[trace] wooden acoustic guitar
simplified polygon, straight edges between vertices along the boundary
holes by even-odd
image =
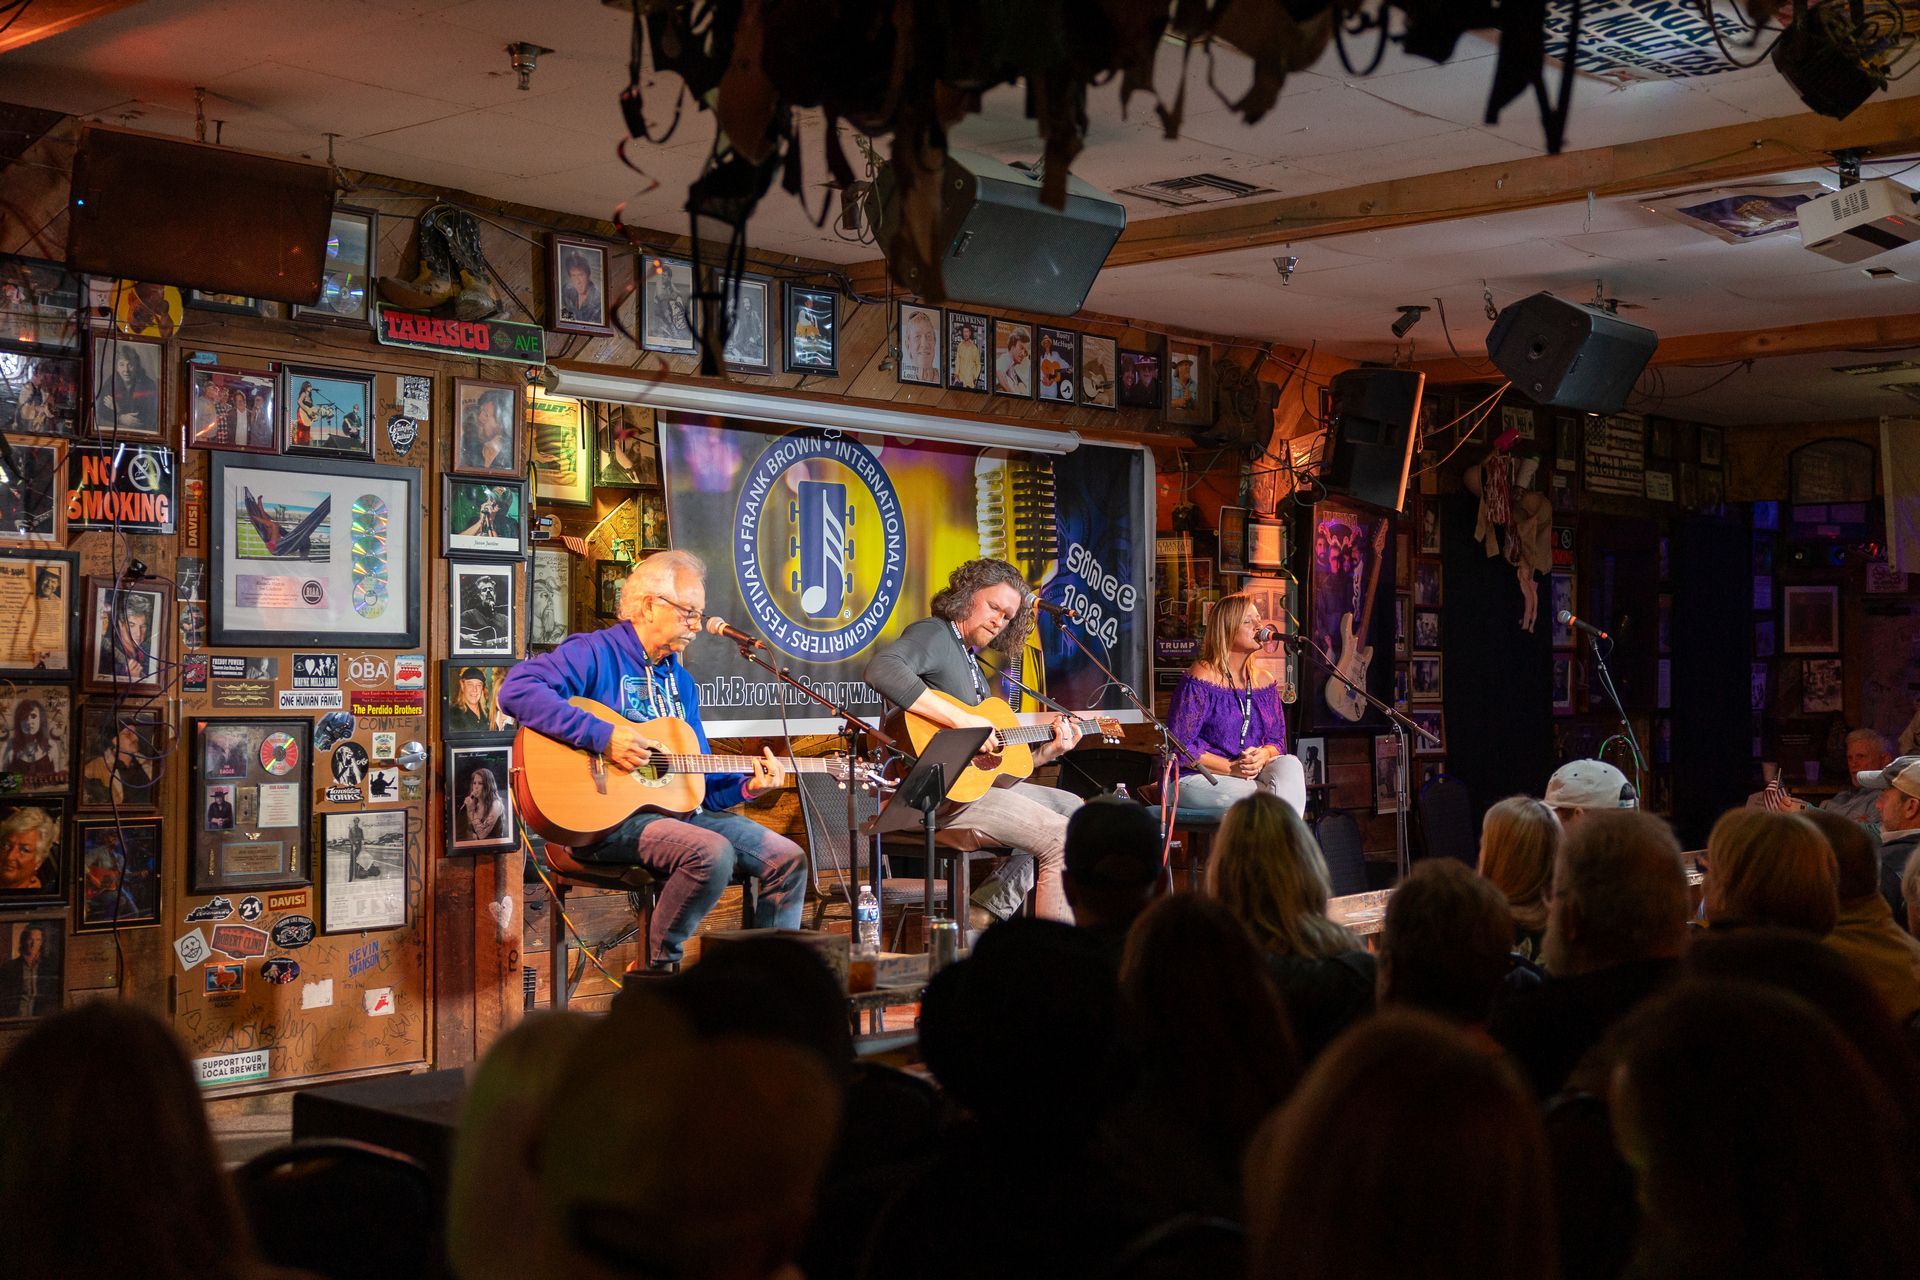
[[[592,699],[573,697],[568,703],[608,723],[634,728],[642,737],[649,756],[637,770],[622,770],[604,757],[520,726],[514,740],[511,774],[522,821],[544,838],[571,847],[591,844],[605,837],[635,812],[648,810],[681,817],[698,810],[704,797],[707,772],[751,773],[758,756],[702,753],[693,728],[684,721],[670,716],[636,723]],[[843,757],[781,758],[788,773],[830,773],[845,782],[866,776],[871,767],[851,764]]]
[[[1373,573],[1366,589],[1363,609],[1357,627],[1352,612],[1344,614],[1341,621],[1340,652],[1335,668],[1360,688],[1367,688],[1367,677],[1374,655],[1374,647],[1362,644],[1369,634],[1389,525],[1384,517],[1378,521],[1373,540]],[[1358,722],[1367,714],[1368,706],[1358,694],[1335,677],[1329,675],[1324,691],[1327,704],[1333,712],[1349,722]]]
[[[993,696],[973,706],[937,690],[929,691],[958,709],[990,721],[998,731],[1005,749],[992,768],[970,765],[948,789],[947,800],[960,804],[977,799],[995,785],[997,778],[1005,777],[1016,781],[1029,777],[1035,769],[1031,747],[1049,742],[1054,736],[1053,725],[1022,725],[1007,702]],[[912,753],[918,755],[945,726],[904,709],[895,713],[888,723],[888,731],[911,742]],[[1121,725],[1110,717],[1075,718],[1074,722],[1083,734],[1098,735],[1104,742],[1117,743],[1121,740]]]

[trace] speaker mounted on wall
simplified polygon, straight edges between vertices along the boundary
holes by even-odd
[[[1328,493],[1349,496],[1379,508],[1397,511],[1403,507],[1426,375],[1408,370],[1364,368],[1337,373],[1329,382],[1328,436],[1321,479]]]
[[[1652,330],[1628,322],[1602,308],[1565,301],[1542,291],[1512,304],[1499,313],[1488,336],[1489,358],[1520,392],[1537,405],[1604,414],[1619,412],[1655,350],[1659,339]]]
[[[139,132],[92,125],[83,131],[73,163],[68,246],[68,264],[83,273],[310,305],[320,298],[334,196],[333,175],[328,167]]]

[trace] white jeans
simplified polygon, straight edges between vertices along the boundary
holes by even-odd
[[[1281,755],[1269,762],[1253,780],[1216,772],[1218,784],[1213,786],[1196,774],[1181,778],[1177,804],[1180,811],[1217,816],[1240,800],[1259,792],[1277,795],[1304,816],[1306,804],[1306,786],[1303,768],[1298,758],[1291,755]]]
[[[1083,801],[1067,791],[1023,781],[1011,787],[993,787],[943,826],[970,828],[1017,851],[995,874],[982,882],[973,892],[971,901],[1001,920],[1017,914],[1029,889],[1036,891],[1036,911],[1041,917],[1072,923],[1072,913],[1066,902],[1061,879],[1067,819]]]

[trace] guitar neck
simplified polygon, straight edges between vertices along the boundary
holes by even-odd
[[[1356,633],[1360,644],[1364,646],[1370,633],[1371,616],[1373,611],[1381,575],[1382,544],[1376,541],[1372,576],[1368,584],[1366,598],[1360,620],[1356,629]]]
[[[650,758],[652,764],[674,773],[751,773],[757,763],[764,763],[764,757],[744,755],[700,754],[682,755],[656,751]],[[820,758],[776,758],[783,768],[793,773],[819,773],[834,772],[844,769],[845,762]]]
[[[1001,731],[1001,741],[1011,745],[1028,745],[1050,741],[1054,736],[1055,730],[1052,724],[1019,727]],[[1074,718],[1073,722],[1077,730],[1083,734],[1100,732],[1098,718]]]

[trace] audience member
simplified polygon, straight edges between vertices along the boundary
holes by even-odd
[[[1538,960],[1547,917],[1547,900],[1561,828],[1553,810],[1542,801],[1518,794],[1492,805],[1484,816],[1477,870],[1505,895],[1514,923],[1513,951],[1530,961]]]
[[[1593,813],[1568,830],[1558,849],[1553,894],[1542,953],[1550,979],[1536,992],[1499,1008],[1489,1030],[1513,1054],[1541,1099],[1557,1092],[1574,1066],[1617,1020],[1672,978],[1686,945],[1689,900],[1679,845],[1665,822],[1639,812]]]
[[[101,999],[40,1021],[0,1062],[0,1203],[7,1205],[7,1225],[0,1233],[0,1276],[54,1280],[140,1277],[144,1280],[252,1280],[265,1274],[215,1152],[195,1076],[178,1041],[161,1020],[129,1003]]]
[[[1866,826],[1877,836],[1881,826],[1878,807],[1879,795],[1877,791],[1857,784],[1858,774],[1879,772],[1893,760],[1894,752],[1886,736],[1871,728],[1858,728],[1849,733],[1845,741],[1848,780],[1856,782],[1856,786],[1841,791],[1820,805],[1821,810],[1833,813]]]
[[[1091,800],[1075,811],[1067,822],[1063,887],[1076,924],[1107,944],[1117,956],[1132,923],[1166,885],[1166,871],[1162,863],[1159,825],[1150,810],[1134,801],[1110,797]]]
[[[1509,1066],[1458,1029],[1421,1012],[1383,1011],[1339,1039],[1309,1073],[1291,1101],[1270,1117],[1250,1146],[1245,1176],[1250,1276],[1325,1280],[1474,1280],[1552,1277],[1554,1268],[1547,1156],[1539,1114]]]
[[[1834,929],[1824,939],[1826,946],[1848,959],[1882,999],[1896,1023],[1907,1026],[1920,1012],[1920,941],[1897,924],[1879,891],[1880,851],[1877,837],[1865,826],[1834,811],[1816,810],[1805,815],[1823,833],[1834,853],[1837,870],[1838,914]]]
[[[1899,889],[1903,912],[1896,912],[1896,919],[1903,919],[1909,932],[1920,937],[1920,848],[1908,858],[1899,882]],[[1886,857],[1883,849],[1882,866],[1886,865]]]
[[[1831,931],[1838,913],[1835,855],[1817,827],[1802,814],[1743,807],[1723,813],[1710,832],[1705,858],[1704,909],[1709,926],[1715,929],[1760,925],[1799,929],[1820,937]]]
[[[1472,1027],[1485,1023],[1512,963],[1513,921],[1505,900],[1495,886],[1456,860],[1445,858],[1422,860],[1402,882],[1388,902],[1378,950],[1378,1003],[1414,1007]]]
[[[1587,815],[1617,810],[1638,808],[1638,798],[1634,787],[1618,768],[1604,761],[1593,759],[1577,759],[1561,766],[1550,778],[1543,800],[1567,829]]]
[[[1311,1062],[1340,1031],[1373,1009],[1375,961],[1350,931],[1328,918],[1329,879],[1322,853],[1299,814],[1277,797],[1261,792],[1236,803],[1226,813],[1217,832],[1207,875],[1208,888],[1247,929],[1266,954],[1279,985],[1304,1062]]]
[[[1896,1115],[1879,1081],[1829,1020],[1797,997],[1751,984],[1693,980],[1650,1000],[1620,1026],[1612,1114],[1621,1152],[1636,1174],[1644,1219],[1633,1274],[1651,1277],[1781,1277],[1865,1280],[1911,1275],[1920,1227],[1906,1168],[1889,1139]]]
[[[1909,920],[1901,886],[1903,874],[1916,852],[1920,852],[1920,755],[1902,755],[1880,770],[1857,773],[1854,779],[1862,789],[1876,794],[1880,823],[1881,857],[1880,890],[1896,920],[1906,922],[1910,932],[1914,932],[1914,921]]]
[[[819,953],[787,937],[755,937],[703,947],[699,963],[664,981],[629,986],[619,999],[628,999],[628,992],[656,994],[685,1018],[698,1037],[709,1038],[725,1034],[748,1035],[784,1042],[812,1050],[837,1080],[845,1078],[855,1057],[843,988]]]

